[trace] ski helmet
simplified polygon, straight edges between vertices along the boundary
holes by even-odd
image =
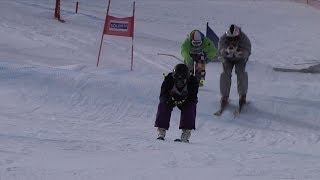
[[[239,36],[241,32],[241,28],[233,24],[232,24],[226,32],[227,39],[228,38],[234,38],[239,37]]]
[[[198,30],[194,30],[190,33],[190,37],[192,46],[197,47],[201,46],[204,39],[204,34],[202,33]]]
[[[177,80],[189,79],[188,78],[190,77],[190,73],[189,69],[187,65],[180,63],[182,64],[177,64],[174,68],[173,72],[172,73],[173,78]]]

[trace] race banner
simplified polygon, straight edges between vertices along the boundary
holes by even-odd
[[[106,20],[104,30],[104,34],[119,36],[132,37],[133,35],[133,29],[134,21],[133,17],[119,18],[112,16],[110,16],[108,15]]]
[[[131,72],[133,69],[133,52],[134,46],[133,42],[134,38],[134,24],[135,6],[135,2],[133,2],[133,12],[132,16],[128,17],[121,18],[112,16],[109,15],[110,4],[111,0],[109,0],[106,16],[105,21],[104,27],[101,39],[100,47],[99,49],[97,63],[97,68],[98,66],[100,61],[100,57],[104,36],[105,35],[111,35],[118,36],[131,37],[132,41],[131,50]]]

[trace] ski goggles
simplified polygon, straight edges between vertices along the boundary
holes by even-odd
[[[229,41],[238,41],[240,38],[240,36],[238,36],[228,37],[227,35],[226,39]]]
[[[202,45],[202,41],[197,40],[199,41],[196,40],[192,40],[191,43],[193,46],[198,47]]]
[[[187,79],[185,78],[177,78],[179,79],[174,79],[174,83],[179,87],[183,87],[187,82]]]

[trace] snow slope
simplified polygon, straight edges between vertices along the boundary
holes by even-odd
[[[285,73],[272,71],[272,67],[283,67],[296,68],[294,64],[320,58],[318,49],[320,36],[318,20],[320,16],[320,11],[307,5],[287,1],[253,0],[142,0],[136,1],[136,15],[134,65],[134,71],[130,72],[130,59],[131,41],[127,38],[106,36],[99,67],[95,67],[107,3],[103,0],[80,1],[79,14],[74,13],[75,1],[62,1],[62,17],[67,22],[63,24],[53,20],[54,1],[36,0],[1,0],[0,5],[0,164],[0,180],[54,180],[104,179],[121,180],[164,179],[168,180],[189,179],[263,180],[278,179],[320,180],[320,111],[320,76],[315,74]],[[196,129],[193,133],[189,144],[174,143],[173,140],[181,134],[178,128],[180,111],[174,109],[170,128],[165,142],[156,141],[156,132],[153,126],[161,83],[163,79],[161,72],[170,72],[178,61],[170,57],[158,56],[157,53],[167,53],[179,56],[181,42],[190,31],[195,28],[205,31],[206,21],[221,36],[230,23],[239,24],[251,39],[253,51],[247,67],[249,78],[248,106],[239,117],[233,118],[233,111],[237,104],[236,77],[234,75],[231,93],[231,105],[221,117],[212,116],[219,103],[219,78],[221,71],[221,63],[212,63],[207,66],[207,79],[205,87],[200,89]],[[118,16],[131,16],[131,0],[112,1],[111,14]]]

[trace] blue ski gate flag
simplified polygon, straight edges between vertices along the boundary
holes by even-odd
[[[206,33],[206,37],[208,37],[212,42],[213,40],[213,42],[217,49],[218,45],[219,38],[213,30],[209,27],[208,22],[207,24]]]

